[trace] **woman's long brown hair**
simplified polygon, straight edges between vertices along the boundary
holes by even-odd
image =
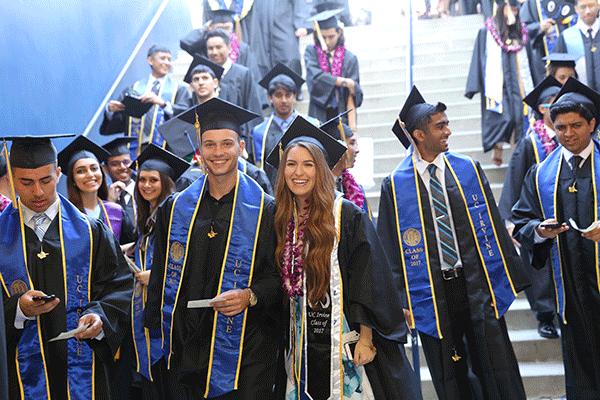
[[[83,202],[80,189],[76,185],[74,181],[74,170],[75,162],[67,171],[67,188],[68,200],[74,205],[82,212],[85,213]],[[102,177],[102,183],[98,189],[97,196],[102,200],[107,200],[108,194],[108,189],[106,181],[106,176],[104,171],[98,162],[98,168],[100,169]]]
[[[284,175],[287,156],[290,150],[296,146],[300,146],[308,150],[314,159],[317,173],[313,190],[309,198],[309,205],[310,209],[304,235],[304,247],[302,263],[305,271],[307,293],[310,304],[314,306],[323,299],[329,287],[331,271],[329,266],[336,233],[333,210],[335,193],[335,181],[322,152],[316,145],[306,142],[297,142],[286,149],[280,161],[280,166],[277,174],[276,191],[277,210],[275,216],[275,227],[277,235],[276,260],[281,273],[282,269],[282,261],[286,243],[287,229],[289,221],[294,217],[295,197],[286,184]]]
[[[150,203],[144,199],[140,192],[137,180],[137,178],[134,190],[135,201],[137,208],[137,214],[136,227],[138,235],[143,235],[149,233],[154,224],[158,206],[151,210]],[[169,176],[159,171],[158,172],[160,177],[162,189],[157,201],[157,205],[160,205],[169,195],[175,191],[175,184]],[[138,174],[138,180],[139,178],[139,172]]]
[[[519,13],[515,14],[516,21],[514,25],[508,26],[504,12],[505,8],[510,6],[506,4],[503,4],[498,6],[496,13],[494,17],[494,22],[503,41],[510,39],[516,40],[518,43],[522,44],[524,39],[523,34],[523,30]]]

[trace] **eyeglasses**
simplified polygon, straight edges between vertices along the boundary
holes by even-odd
[[[117,168],[122,164],[123,166],[128,167],[131,165],[132,161],[133,160],[127,159],[126,160],[118,161],[119,160],[110,161],[108,164],[110,167]]]

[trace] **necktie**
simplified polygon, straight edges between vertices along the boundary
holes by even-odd
[[[155,80],[152,86],[152,87],[151,91],[155,94],[158,95],[160,88],[160,82],[159,80]]]
[[[573,174],[575,177],[576,178],[578,173],[582,157],[578,155],[573,155],[569,161]]]
[[[431,164],[427,167],[430,174],[430,190],[435,212],[438,230],[442,251],[443,269],[454,268],[454,266],[458,260],[455,244],[456,243],[454,235],[451,228],[447,206],[442,186],[435,173],[436,165]]]
[[[36,213],[32,218],[33,223],[34,221],[34,229],[33,229],[35,233],[38,237],[41,242],[44,236],[45,232],[44,226],[43,228],[42,224],[46,221],[47,217],[45,213],[43,212],[38,212],[40,213]]]

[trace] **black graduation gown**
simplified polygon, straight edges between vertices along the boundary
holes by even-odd
[[[90,221],[93,234],[93,263],[91,267],[91,301],[85,308],[85,313],[95,313],[101,316],[105,337],[101,340],[92,339],[85,342],[94,350],[97,357],[96,368],[96,399],[108,399],[108,384],[105,373],[105,366],[111,367],[113,358],[123,338],[127,324],[133,287],[132,277],[127,267],[125,259],[113,234],[100,220]],[[28,260],[32,282],[35,288],[49,294],[54,294],[60,299],[65,299],[58,222],[58,218],[54,218],[43,239],[43,250],[50,254],[41,261],[36,255],[40,250],[40,243],[33,230],[25,226]],[[66,399],[67,350],[66,341],[48,342],[48,340],[67,330],[64,302],[61,302],[54,310],[40,317],[43,344],[46,351],[46,364],[49,375],[49,386],[53,398]],[[15,328],[14,323],[17,304],[20,296],[9,296],[3,291],[4,309],[7,337],[8,359],[15,360],[17,347],[23,330]],[[11,399],[21,399],[18,383],[16,366],[14,362],[9,362],[9,390]]]
[[[515,355],[509,339],[504,318],[496,319],[491,302],[491,295],[474,240],[471,225],[464,222],[469,220],[462,196],[452,175],[445,171],[445,182],[465,276],[472,335],[469,341],[469,358],[473,371],[480,379],[471,379],[471,389],[485,399],[525,399],[525,394]],[[443,400],[461,399],[452,355],[451,325],[449,318],[447,294],[444,289],[444,284],[437,247],[431,245],[429,257],[431,274],[436,295],[437,306],[443,339],[437,339],[419,332],[435,388],[439,398]],[[384,179],[382,185],[377,228],[393,269],[401,269],[402,255],[399,248],[395,213],[396,208],[390,176]],[[490,213],[498,232],[498,243],[504,253],[507,267],[517,292],[523,290],[528,284],[528,280],[522,271],[519,258],[497,210],[489,184],[478,162],[475,162],[485,190],[486,195],[490,200],[489,204]],[[419,178],[421,202],[425,205],[423,215],[426,234],[428,243],[437,243],[432,213],[430,209],[428,193],[423,181]],[[404,276],[398,290],[405,294]],[[403,308],[408,308],[407,298],[403,297],[402,302]],[[480,393],[488,393],[485,397]]]
[[[4,313],[0,313],[0,400],[8,400],[8,376],[7,363],[6,340],[6,330],[5,326]],[[2,296],[0,299],[0,307],[4,308]]]
[[[366,213],[345,198],[342,205],[341,222],[341,233],[338,251],[339,264],[343,283],[343,300],[344,314],[351,330],[360,331],[360,324],[373,328],[373,343],[377,350],[377,354],[373,361],[364,365],[376,400],[399,399],[418,399],[415,376],[406,357],[403,344],[406,343],[407,326],[400,305],[400,292],[396,290],[401,281],[401,270],[390,268],[384,249],[374,227]],[[282,348],[280,355],[277,388],[277,399],[284,400],[286,380],[283,358],[284,352]],[[321,376],[329,383],[330,371],[309,371],[311,376]],[[287,348],[289,329],[286,329],[282,346]],[[289,324],[289,317],[285,322]]]
[[[134,229],[135,227],[135,220],[134,201],[133,196],[125,196],[129,194],[127,192],[123,190],[118,198],[116,203],[120,205],[128,216],[129,220],[133,222],[134,224]],[[129,197],[128,201],[126,201],[126,197]],[[135,242],[135,237],[134,240]]]
[[[600,90],[600,52],[596,51],[592,52],[592,42],[579,30],[581,36],[583,41],[585,54],[585,62],[587,78],[585,82],[582,77],[580,77],[583,83],[587,84],[591,88],[597,91]],[[563,35],[560,35],[553,51],[555,53],[568,53],[566,44]],[[593,39],[593,43],[596,48],[600,48],[600,36],[597,32],[596,35]]]
[[[498,207],[503,220],[512,221],[512,208],[519,198],[526,173],[536,162],[533,144],[530,138],[527,134],[517,145],[513,152],[506,172]],[[522,263],[532,283],[525,291],[532,310],[536,312],[536,316],[539,321],[546,321],[553,320],[556,308],[554,285],[550,266],[539,270],[532,268],[532,252],[521,246],[520,253]]]
[[[246,162],[246,174],[255,180],[267,194],[273,196],[273,188],[264,171],[249,162]],[[176,189],[179,193],[192,184],[196,180],[201,177],[203,173],[200,167],[196,165],[191,165],[180,177],[176,183]]]
[[[329,119],[327,115],[327,108],[337,91],[339,94],[339,98],[337,110],[334,114],[334,116],[347,110],[347,103],[349,96],[349,90],[344,87],[336,88],[335,83],[338,78],[330,73],[324,73],[320,67],[317,52],[313,46],[309,44],[306,48],[304,56],[307,74],[306,75],[306,81],[310,97],[309,109],[308,115],[322,121],[326,121]],[[341,74],[342,77],[351,79],[356,83],[355,106],[357,109],[362,104],[363,94],[360,84],[358,59],[353,53],[346,48]],[[347,115],[343,117],[344,123],[348,124]]]
[[[475,42],[465,93],[466,98],[472,99],[476,93],[480,93],[481,103],[482,140],[484,152],[491,150],[496,143],[501,142],[508,143],[514,130],[515,132],[515,141],[519,141],[525,132],[522,95],[520,90],[518,77],[519,71],[515,53],[502,52],[503,88],[503,112],[500,114],[486,109],[485,84],[486,40],[488,29],[484,26],[479,32]]]
[[[558,236],[562,258],[562,272],[565,296],[565,316],[567,323],[561,323],[561,331],[567,398],[588,400],[600,398],[600,299],[594,262],[595,257],[593,242],[583,238],[572,228]],[[520,199],[513,209],[513,220],[516,224],[514,236],[525,247],[533,251],[534,268],[544,266],[548,260],[553,241],[547,240],[539,244],[534,244],[534,231],[538,224],[544,220],[536,189],[535,178],[538,166],[534,166],[526,176]],[[563,160],[563,167],[560,172],[559,181],[557,220],[561,222],[567,222],[569,218],[579,218],[578,226],[587,228],[593,221],[593,204],[591,167],[590,156],[580,169],[576,187],[578,193],[571,193],[566,189],[573,183],[573,174],[567,162]]]
[[[185,271],[182,279],[176,312],[173,317],[172,352],[169,379],[176,381],[175,390],[178,394],[187,390],[190,398],[202,398],[205,389],[213,320],[213,309],[186,309],[187,300],[214,298],[218,293],[219,279],[233,204],[233,191],[217,201],[206,192],[201,202],[191,234],[194,243],[189,250]],[[257,304],[248,310],[238,390],[219,397],[219,399],[270,399],[275,377],[277,350],[281,324],[281,285],[274,254],[277,239],[273,228],[274,200],[266,195],[256,253],[254,272],[251,288],[258,300]],[[146,306],[143,317],[144,325],[151,329],[159,329],[161,325],[161,304],[165,258],[170,212],[175,198],[171,195],[160,208],[157,217],[154,256]],[[207,239],[213,217],[216,237]]]

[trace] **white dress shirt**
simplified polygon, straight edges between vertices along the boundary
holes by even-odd
[[[596,35],[598,31],[600,25],[598,19],[596,19],[592,26],[588,26],[581,18],[579,18],[576,24],[577,28],[585,35],[583,36],[589,37],[588,35],[588,31],[591,27],[592,31],[592,40]]]

